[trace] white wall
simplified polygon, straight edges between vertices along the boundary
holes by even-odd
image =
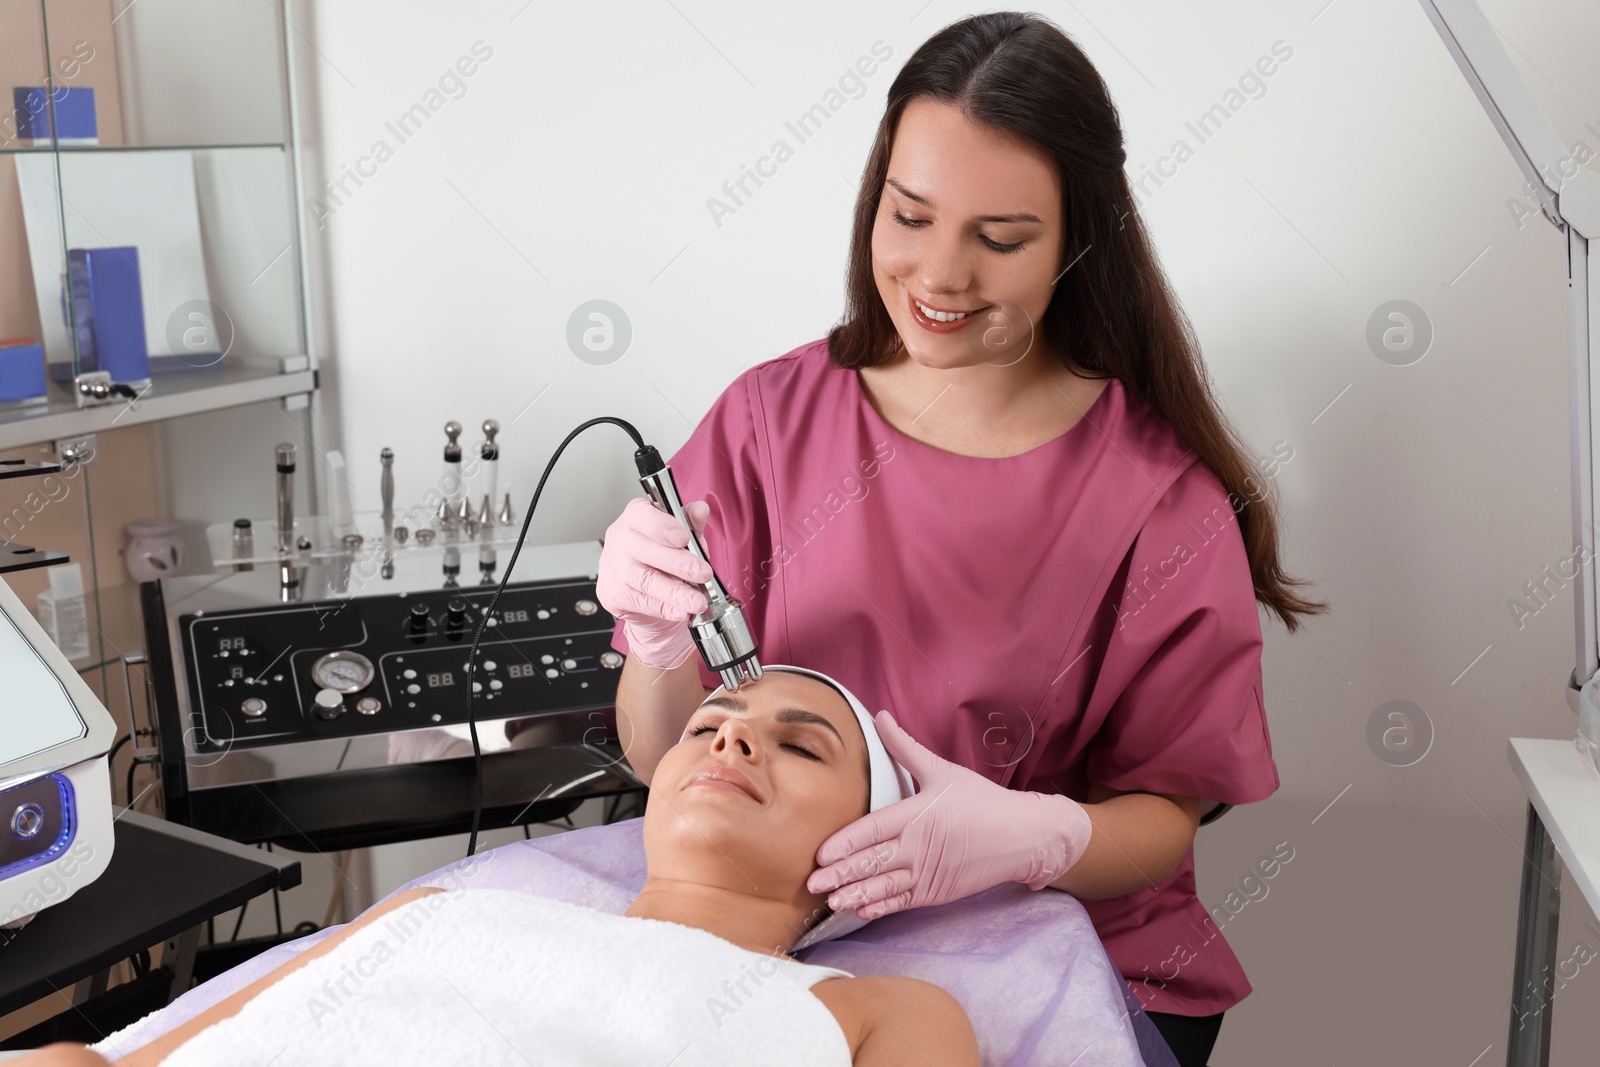
[[[1261,992],[1228,1015],[1217,1062],[1447,1062],[1503,1060],[1523,802],[1505,758],[1507,736],[1569,736],[1575,725],[1561,693],[1573,664],[1571,592],[1520,627],[1506,602],[1574,547],[1570,541],[1561,238],[1543,219],[1514,220],[1522,178],[1419,5],[1368,0],[1234,0],[1227,5],[1087,0],[1039,5],[1085,49],[1110,83],[1126,129],[1131,177],[1193,135],[1185,129],[1280,40],[1294,55],[1142,206],[1229,411],[1258,456],[1286,441],[1294,457],[1280,472],[1289,571],[1313,578],[1335,610],[1295,637],[1267,621],[1266,699],[1283,790],[1200,834],[1201,898],[1214,904],[1255,855],[1288,838],[1305,859],[1227,933]],[[456,4],[320,2],[299,10],[319,129],[311,155],[330,179],[386,141],[394,151],[317,229],[331,435],[353,467],[359,508],[377,507],[377,450],[394,447],[401,500],[420,496],[437,476],[442,423],[498,417],[518,508],[562,436],[595,414],[623,416],[668,455],[737,372],[820,336],[838,317],[851,202],[891,75],[931,32],[976,8],[942,3],[739,4],[706,0],[572,5],[481,0]],[[1600,147],[1600,74],[1586,50],[1600,33],[1600,13],[1559,0],[1480,0],[1566,139]],[[552,477],[531,538],[594,539],[637,490],[621,432],[598,428],[581,439]],[[769,145],[879,39],[894,58],[734,215],[715,225],[704,203]],[[633,349],[610,367],[581,363],[564,343],[568,314],[597,296],[622,305],[634,323]],[[1422,305],[1437,332],[1427,358],[1406,368],[1378,361],[1363,337],[1373,309],[1396,297]],[[1416,766],[1393,768],[1367,747],[1368,717],[1396,698],[1416,702],[1432,722],[1433,746]],[[480,40],[494,53],[404,145],[386,128]],[[1595,1039],[1600,977],[1581,973],[1558,1000],[1556,1057]],[[1569,882],[1561,948],[1600,939]]]

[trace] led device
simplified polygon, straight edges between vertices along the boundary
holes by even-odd
[[[5,685],[0,714],[0,929],[22,926],[44,908],[66,900],[105,871],[113,854],[113,820],[107,758],[116,730],[112,717],[6,582],[0,580],[0,677]]]

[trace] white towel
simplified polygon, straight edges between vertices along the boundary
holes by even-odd
[[[258,995],[238,1013],[195,1035],[163,1062],[163,1067],[278,1065],[436,1064],[458,1062],[515,1067],[549,1064],[685,1067],[737,1063],[826,1067],[851,1063],[850,1049],[832,1012],[808,990],[816,981],[848,972],[800,964],[746,950],[706,931],[672,922],[622,916],[512,891],[482,888],[435,893],[396,909]],[[109,1053],[118,1035],[93,1048]]]

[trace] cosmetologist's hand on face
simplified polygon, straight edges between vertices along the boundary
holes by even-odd
[[[930,751],[905,732],[887,711],[880,711],[874,719],[886,750],[917,780],[918,794],[873,812],[839,830],[822,844],[817,853],[818,868],[806,882],[810,892],[831,892],[827,903],[836,910],[854,908],[862,919],[874,919],[903,909],[946,903],[1008,881],[1020,881],[1037,890],[1054,881],[1080,858],[1089,841],[1091,823],[1082,806],[1063,795],[1011,790]]]

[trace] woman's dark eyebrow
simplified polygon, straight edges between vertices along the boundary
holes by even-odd
[[[979,216],[976,221],[985,222],[1008,223],[1024,222],[1043,223],[1043,219],[1030,213],[1014,213],[1005,215],[993,215]],[[935,207],[931,200],[907,188],[897,180],[891,177],[886,179],[887,183],[909,199],[930,208]]]
[[[791,706],[779,710],[774,717],[778,723],[799,723],[825,726],[843,745],[843,739],[834,725],[826,718],[807,709]],[[713,706],[725,708],[740,714],[747,714],[748,708],[742,697],[724,695],[713,697],[704,701],[699,707],[703,708]]]

